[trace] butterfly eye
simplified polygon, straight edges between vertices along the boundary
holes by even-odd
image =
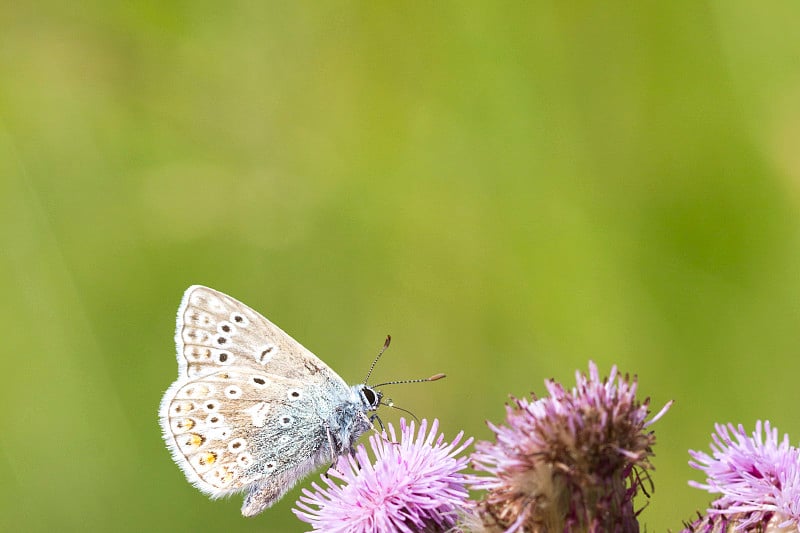
[[[294,424],[294,418],[290,416],[284,416],[279,419],[279,423],[282,427],[287,428]]]
[[[362,393],[367,402],[371,406],[375,406],[377,398],[375,393],[371,388],[365,387],[362,391]]]

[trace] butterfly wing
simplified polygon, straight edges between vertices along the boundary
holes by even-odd
[[[206,494],[218,497],[251,488],[249,513],[247,501],[242,513],[255,514],[278,499],[298,479],[332,457],[327,421],[344,405],[352,406],[352,393],[346,383],[322,361],[261,315],[235,299],[206,287],[192,286],[186,292],[178,312],[176,335],[179,375],[162,399],[160,417],[164,437],[175,461],[193,484]]]
[[[179,377],[191,378],[215,371],[223,367],[249,368],[256,372],[268,371],[288,378],[305,379],[323,373],[317,379],[333,376],[346,388],[346,383],[321,360],[295,340],[260,314],[234,298],[209,288],[195,285],[186,290],[178,311],[175,338],[178,353]]]

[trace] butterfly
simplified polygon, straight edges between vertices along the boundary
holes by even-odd
[[[350,386],[326,364],[262,315],[232,297],[207,287],[196,285],[187,289],[178,310],[175,337],[178,365],[178,378],[166,391],[160,404],[159,417],[164,439],[176,463],[195,487],[213,499],[246,491],[242,512],[244,516],[254,516],[275,503],[301,479],[324,464],[334,463],[340,456],[353,453],[357,438],[373,427],[371,414],[381,405],[382,394],[366,383]],[[432,381],[445,376],[439,374],[426,379],[413,381]]]

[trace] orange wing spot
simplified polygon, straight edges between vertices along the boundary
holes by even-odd
[[[189,418],[177,421],[176,425],[179,430],[189,430],[193,428],[195,424],[194,420],[190,418]]]
[[[210,349],[196,346],[192,346],[186,348],[185,353],[188,358],[195,361],[199,361],[203,359],[209,359],[211,355]]]
[[[190,412],[194,410],[194,406],[192,402],[180,402],[175,405],[175,413],[181,413]]]
[[[235,470],[229,467],[224,466],[220,466],[211,471],[210,475],[213,480],[211,483],[218,487],[224,487],[229,485],[232,483],[236,476]]]
[[[178,396],[182,398],[200,399],[206,397],[210,395],[212,391],[207,385],[201,384],[194,384],[189,386],[185,387],[179,391]],[[195,368],[190,365],[189,369]]]
[[[212,452],[208,452],[201,455],[198,460],[199,464],[204,466],[213,464],[216,461],[217,457],[216,453]]]
[[[197,434],[190,434],[185,441],[185,445],[193,448],[197,448],[201,446],[205,442],[205,438]]]

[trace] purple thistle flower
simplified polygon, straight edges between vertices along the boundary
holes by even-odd
[[[770,423],[758,421],[751,437],[747,435],[742,425],[737,426],[717,424],[711,445],[712,455],[697,451],[689,451],[694,460],[689,462],[690,466],[704,472],[707,477],[705,483],[690,481],[690,485],[721,496],[713,502],[705,517],[700,517],[683,531],[724,531],[723,526],[732,526],[734,531],[789,531],[800,532],[800,449],[790,446],[788,435],[779,440],[777,429],[771,427]]]
[[[577,386],[569,392],[551,379],[545,382],[549,397],[532,401],[515,399],[507,409],[505,426],[488,425],[496,436],[496,442],[479,442],[472,458],[476,470],[488,472],[491,476],[484,478],[473,487],[489,491],[478,510],[488,528],[502,528],[507,531],[552,532],[571,531],[626,532],[639,530],[632,499],[642,487],[642,474],[653,468],[650,462],[655,436],[645,429],[662,416],[671,404],[667,404],[655,417],[647,421],[649,400],[640,403],[635,396],[638,383],[627,376],[618,376],[616,366],[612,368],[610,378],[601,381],[596,364],[589,362],[590,377],[576,372]]]
[[[394,427],[388,423],[388,434],[370,436],[369,443],[375,459],[374,465],[364,446],[359,445],[354,456],[341,457],[335,468],[331,468],[322,479],[326,487],[313,483],[313,492],[305,488],[293,511],[300,519],[312,525],[315,531],[350,533],[383,532],[442,532],[450,530],[469,508],[467,484],[473,478],[460,472],[467,466],[468,458],[456,456],[472,443],[472,437],[459,444],[464,434],[460,432],[451,443],[445,442],[444,435],[438,433],[438,420],[434,420],[428,432],[428,420],[422,420],[417,434],[413,422],[409,425],[401,418],[401,436],[397,443]],[[344,483],[336,483],[331,478],[336,478]]]

